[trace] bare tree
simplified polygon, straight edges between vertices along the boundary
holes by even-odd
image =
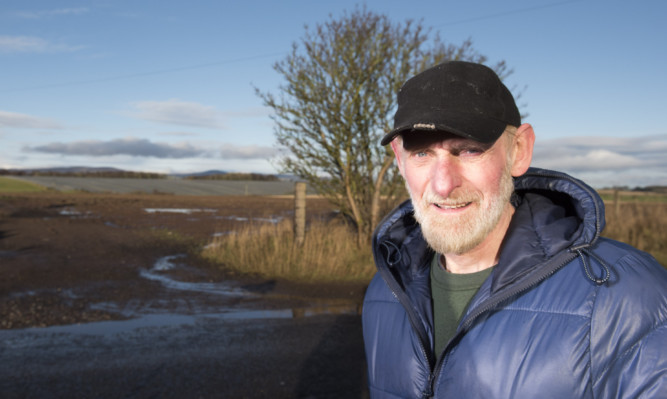
[[[486,58],[475,51],[469,39],[460,45],[447,45],[420,24],[409,20],[403,23],[392,23],[386,16],[373,13],[364,7],[343,15],[339,20],[333,18],[311,30],[306,26],[304,38],[294,44],[290,54],[273,67],[286,80],[279,88],[279,95],[256,91],[266,105],[273,109],[277,142],[288,151],[277,161],[283,171],[298,176],[340,208],[341,212],[356,223],[359,246],[369,241],[373,230],[384,212],[406,194],[389,146],[381,147],[379,141],[382,135],[391,129],[396,105],[396,93],[405,80],[416,73],[445,60],[468,60],[485,63]],[[502,62],[492,67],[503,76],[509,74]]]

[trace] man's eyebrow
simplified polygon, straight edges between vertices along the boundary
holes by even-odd
[[[451,147],[456,150],[476,149],[477,150],[486,151],[493,147],[494,143],[485,143],[469,140],[458,142],[453,143]]]
[[[472,149],[487,152],[496,143],[484,143],[471,140],[461,139],[451,139],[449,146],[453,152],[459,152]],[[403,140],[403,147],[405,151],[416,152],[428,149],[434,144],[441,142],[438,140]]]

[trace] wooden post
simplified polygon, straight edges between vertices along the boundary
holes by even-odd
[[[617,188],[615,189],[614,190],[613,201],[614,209],[614,213],[615,223],[619,223],[620,211],[620,204],[619,191],[621,191]]]
[[[306,205],[306,182],[295,182],[295,211],[294,224],[295,244],[299,246],[303,245],[305,238]]]

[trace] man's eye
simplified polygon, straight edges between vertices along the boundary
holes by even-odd
[[[475,155],[476,155],[480,154],[484,152],[484,150],[480,148],[466,148],[461,151],[460,154]]]
[[[427,156],[427,153],[424,151],[418,151],[420,152],[416,152],[415,155],[417,157],[423,157]]]

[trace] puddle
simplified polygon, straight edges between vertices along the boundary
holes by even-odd
[[[15,332],[24,332],[36,334],[59,334],[82,335],[107,336],[134,332],[141,329],[152,328],[161,328],[194,326],[213,321],[288,319],[293,319],[326,315],[359,315],[358,309],[352,305],[345,306],[323,306],[308,308],[278,309],[272,310],[246,310],[230,309],[224,310],[219,313],[210,313],[190,315],[169,313],[161,314],[148,314],[127,320],[103,321],[78,324],[11,330]]]
[[[82,213],[73,209],[64,209],[60,211],[59,210],[59,214],[63,216],[78,216]]]
[[[217,295],[234,296],[252,296],[253,294],[238,287],[234,287],[232,283],[226,282],[209,283],[189,282],[179,281],[174,279],[164,272],[170,271],[178,267],[184,267],[186,266],[174,262],[187,256],[180,254],[167,256],[158,259],[150,270],[144,269],[140,271],[140,276],[147,279],[161,283],[165,288],[183,291],[190,291]]]
[[[285,218],[282,217],[274,217],[270,218],[254,218],[251,220],[255,221],[264,222],[268,223],[277,224],[280,222]]]
[[[215,218],[222,220],[228,220],[242,222],[257,222],[277,224],[283,220],[284,220],[284,217],[280,216],[251,218],[235,216],[219,216]]]
[[[174,269],[177,265],[173,263],[174,260],[186,257],[183,253],[178,255],[172,255],[163,257],[157,260],[153,266],[152,270],[157,271],[165,271]]]
[[[158,328],[176,328],[208,325],[212,322],[221,321],[288,319],[295,319],[326,315],[360,315],[359,305],[348,303],[321,303],[292,308],[272,309],[245,309],[237,307],[217,308],[200,308],[200,312],[194,311],[190,305],[181,308],[181,312],[162,313],[149,308],[121,309],[114,303],[98,303],[90,308],[115,312],[129,319],[123,320],[113,320],[36,328],[14,329],[0,332],[0,342],[8,343],[5,337],[17,337],[23,335],[47,338],[54,335],[99,336],[106,337],[119,334],[136,333],[143,329]],[[140,273],[141,277],[158,282],[168,289],[199,292],[208,294],[254,298],[261,294],[236,286],[237,282],[200,283],[179,281],[169,277],[168,272],[175,269],[188,267],[180,262],[187,258],[183,253],[159,258],[150,270],[143,269]],[[75,292],[68,290],[64,290],[59,294],[68,299],[76,298]],[[21,295],[34,295],[34,292],[26,292]]]
[[[249,218],[245,217],[233,216],[218,216],[217,219],[224,220],[241,221],[239,222],[249,221]]]
[[[74,208],[64,208],[57,213],[61,216],[80,217],[85,217],[89,216],[93,213],[89,211],[83,213],[79,211]]]
[[[218,211],[215,209],[210,209],[188,208],[144,208],[145,212],[150,213],[170,213],[185,214],[189,215],[193,213],[205,212],[208,213],[214,213]]]

